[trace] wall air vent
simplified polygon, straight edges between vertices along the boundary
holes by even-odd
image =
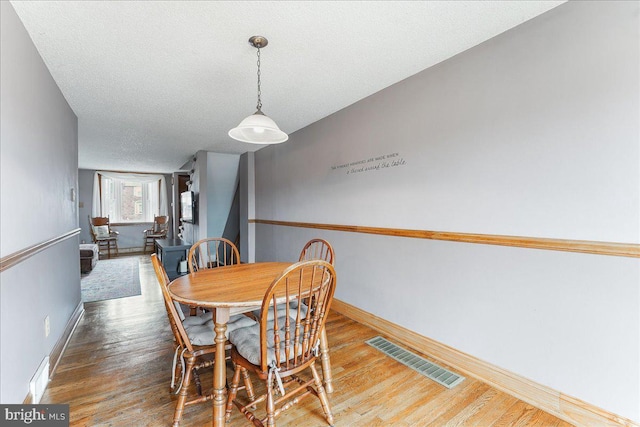
[[[465,378],[439,366],[383,338],[379,336],[366,341],[366,343],[401,363],[434,381],[450,389],[461,383]]]

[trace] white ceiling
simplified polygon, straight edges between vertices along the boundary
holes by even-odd
[[[150,172],[171,172],[179,169],[197,150],[239,154],[263,147],[234,141],[226,133],[256,109],[256,50],[246,42],[251,35],[264,35],[270,42],[262,51],[262,110],[289,134],[380,90],[486,40],[563,3],[559,1],[329,1],[258,1],[11,1],[52,74],[79,120],[79,168]]]

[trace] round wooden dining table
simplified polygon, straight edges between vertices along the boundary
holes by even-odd
[[[240,264],[201,270],[177,278],[170,283],[168,289],[173,299],[185,305],[214,309],[215,339],[216,348],[213,381],[213,427],[221,427],[225,425],[226,389],[226,376],[225,349],[227,324],[231,315],[260,309],[266,290],[292,263],[276,262],[262,262],[260,263]],[[326,391],[331,393],[333,389],[326,333],[322,331],[320,343],[320,356]]]

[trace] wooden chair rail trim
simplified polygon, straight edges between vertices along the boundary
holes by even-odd
[[[640,427],[635,422],[612,413],[598,407],[565,394],[489,363],[381,318],[347,303],[334,298],[331,308],[341,314],[382,333],[396,341],[434,358],[466,375],[476,378],[496,388],[555,416],[574,425],[580,426],[592,425],[616,427]]]
[[[14,266],[40,252],[67,239],[80,234],[81,230],[79,227],[66,233],[41,242],[18,251],[1,258],[0,259],[0,272]]]
[[[604,255],[640,258],[640,244],[561,239],[480,234],[403,229],[331,224],[310,223],[256,219],[250,219],[249,223],[317,229],[382,235],[400,237],[462,242],[467,243],[486,244],[527,248],[562,251]]]

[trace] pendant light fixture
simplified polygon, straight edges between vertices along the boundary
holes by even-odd
[[[230,130],[227,134],[232,138],[244,142],[258,144],[275,144],[284,142],[288,139],[288,135],[279,129],[275,122],[261,111],[262,104],[261,99],[260,49],[268,45],[268,41],[265,37],[259,36],[254,36],[249,39],[249,43],[257,49],[257,111],[240,122],[238,126]]]

